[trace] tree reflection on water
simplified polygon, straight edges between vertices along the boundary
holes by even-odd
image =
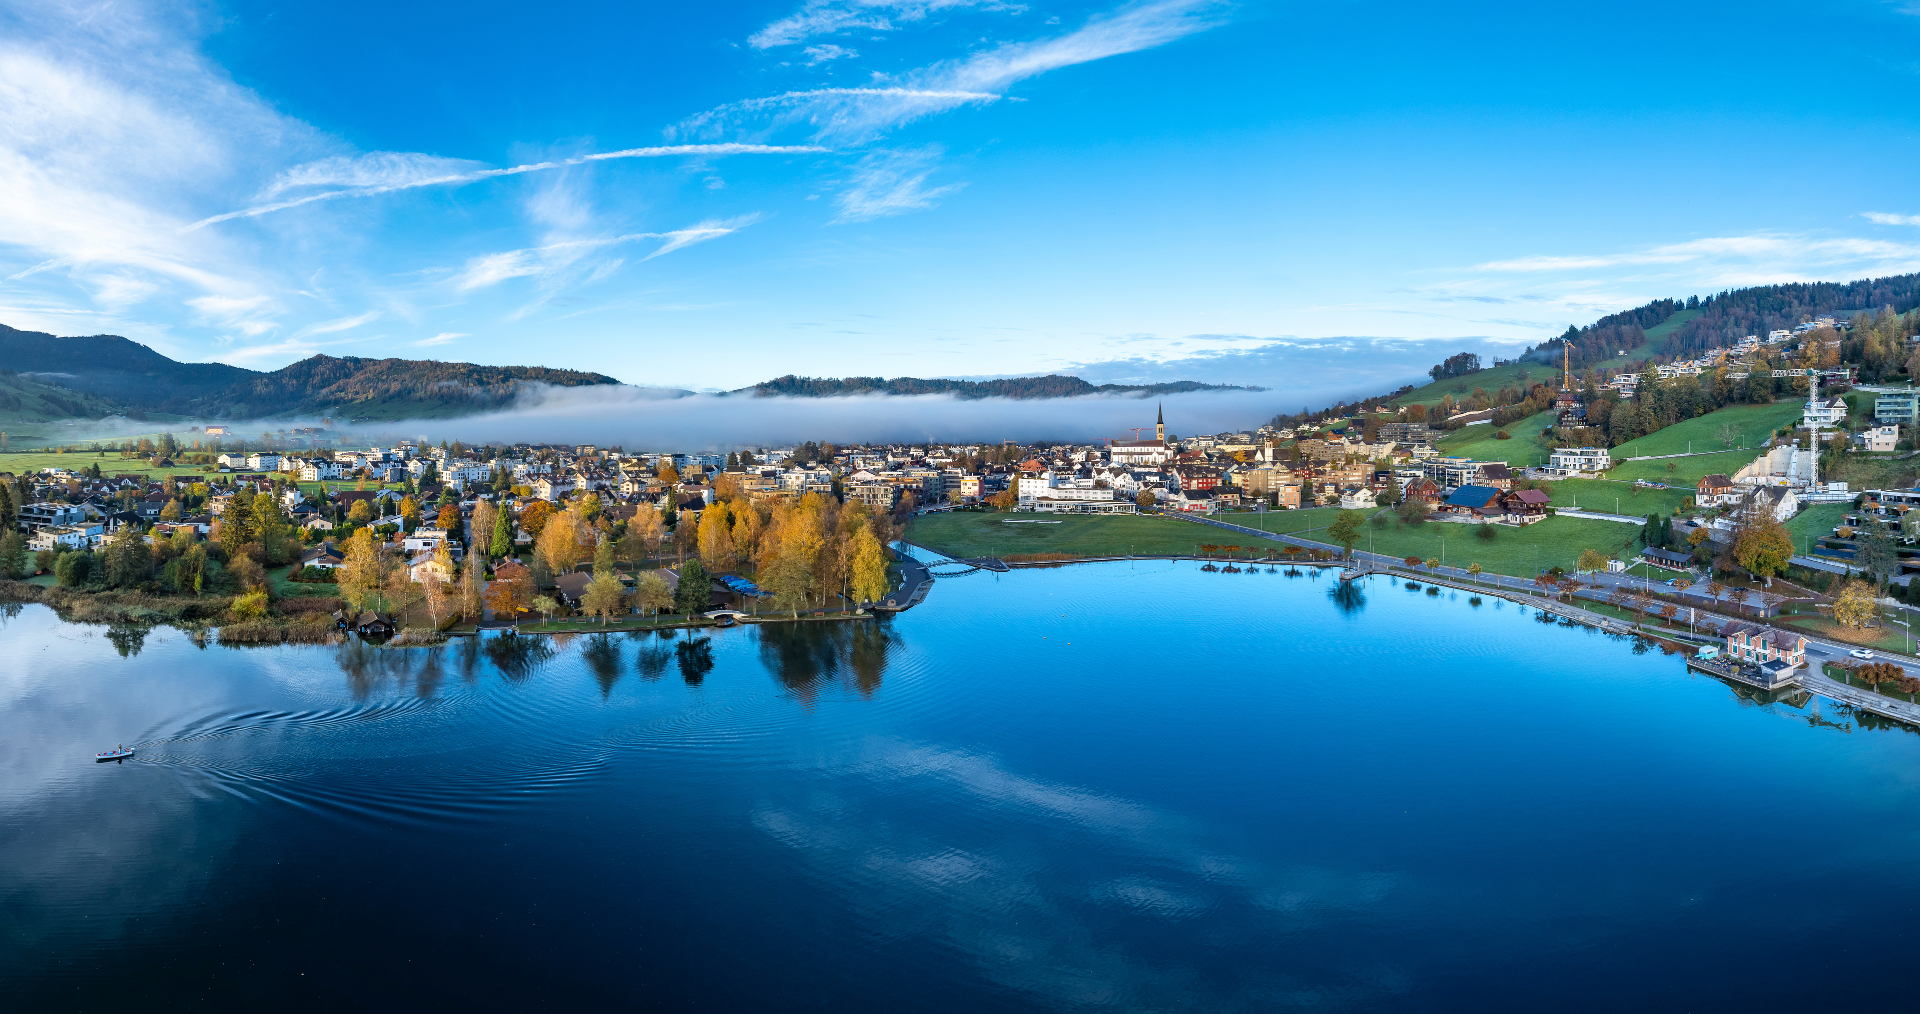
[[[851,686],[864,697],[877,691],[885,671],[890,651],[901,642],[890,621],[877,618],[871,621],[770,623],[757,626],[760,650],[763,662],[781,683],[804,701],[810,702],[826,682],[851,676]]]
[[[1344,614],[1350,616],[1355,615],[1365,609],[1366,601],[1358,581],[1338,581],[1329,589],[1326,597]]]
[[[554,655],[555,648],[546,637],[519,635],[486,637],[484,649],[487,658],[501,674],[511,681],[518,682],[528,677]]]
[[[587,645],[581,656],[593,674],[602,692],[603,698],[608,697],[622,674],[620,667],[620,647],[608,634],[603,633],[589,636]]]
[[[678,644],[675,650],[682,676],[687,684],[696,686],[703,682],[705,675],[714,668],[714,664],[710,636],[691,636]]]

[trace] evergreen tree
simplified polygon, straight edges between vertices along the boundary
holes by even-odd
[[[706,610],[710,601],[710,579],[705,568],[697,558],[686,562],[680,569],[679,582],[674,595],[674,610],[691,615]]]

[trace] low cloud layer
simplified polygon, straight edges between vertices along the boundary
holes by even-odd
[[[1130,427],[1152,426],[1156,404],[1164,404],[1170,430],[1184,434],[1256,427],[1278,411],[1283,399],[1273,392],[1203,392],[1146,399],[1130,396],[1096,396],[1051,400],[959,399],[948,395],[799,398],[699,395],[674,399],[640,388],[606,386],[577,388],[539,388],[524,394],[514,410],[453,420],[420,421],[418,429],[433,440],[458,439],[471,443],[521,441],[621,445],[630,450],[689,450],[788,444],[805,438],[841,442],[920,441],[985,441],[1055,439],[1094,442],[1108,437],[1131,438]]]

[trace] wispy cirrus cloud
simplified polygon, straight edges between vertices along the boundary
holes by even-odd
[[[311,324],[301,328],[290,336],[291,341],[316,335],[336,333],[364,325],[380,318],[383,314],[378,310],[372,310],[359,315]]]
[[[1022,5],[1005,3],[998,0],[810,0],[798,12],[771,23],[748,39],[753,48],[764,49],[795,44],[819,37],[857,29],[877,32],[892,31],[904,24],[924,21],[936,14],[967,9],[1018,13],[1027,9]]]
[[[429,338],[411,343],[414,347],[428,347],[449,344],[461,338],[470,337],[470,333],[442,332]]]
[[[1809,269],[1856,266],[1864,270],[1910,265],[1920,261],[1920,245],[1854,237],[1817,238],[1775,234],[1760,234],[1748,236],[1714,237],[1611,254],[1577,255],[1537,255],[1475,264],[1477,270],[1501,272],[1537,272],[1580,271],[1624,266],[1693,264],[1710,261],[1744,262],[1777,270]]]
[[[760,216],[756,214],[724,220],[710,220],[685,229],[662,232],[641,232],[612,237],[572,240],[485,255],[471,259],[453,283],[455,288],[463,292],[488,287],[513,278],[545,276],[555,274],[571,266],[588,253],[617,245],[657,239],[662,243],[641,260],[649,260],[694,244],[727,235],[758,221]]]
[[[841,212],[835,222],[860,222],[934,207],[940,197],[965,187],[964,182],[929,188],[927,181],[938,165],[942,152],[936,145],[917,149],[876,151],[864,156],[854,169],[852,186],[836,200]]]
[[[896,83],[884,87],[811,89],[727,104],[685,120],[668,131],[669,138],[744,136],[765,138],[778,131],[799,126],[810,128],[815,142],[863,143],[905,123],[966,106],[999,101],[1008,86],[1051,70],[1156,47],[1220,24],[1224,7],[1220,0],[1156,0],[1127,6],[1093,18],[1079,30],[1055,38],[1006,44],[956,60],[940,62],[899,76]]]
[[[210,216],[185,227],[185,232],[226,221],[259,216],[316,202],[345,197],[365,197],[428,186],[459,185],[492,178],[576,166],[614,159],[684,156],[724,156],[740,154],[788,154],[825,152],[826,148],[810,145],[783,146],[743,143],[689,144],[633,148],[502,168],[469,168],[477,163],[406,153],[378,152],[351,158],[332,158],[296,167],[281,174],[263,196],[270,196],[299,187],[325,184],[340,188]]]
[[[1903,215],[1891,213],[1869,211],[1860,216],[1878,224],[1889,225],[1920,225],[1920,215]]]
[[[835,60],[857,57],[859,51],[833,44],[825,44],[807,47],[803,52],[809,57],[807,63],[809,67]]]

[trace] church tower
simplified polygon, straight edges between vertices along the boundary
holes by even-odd
[[[1166,439],[1166,432],[1164,422],[1164,413],[1163,406],[1157,406],[1156,433],[1156,440],[1164,443]]]

